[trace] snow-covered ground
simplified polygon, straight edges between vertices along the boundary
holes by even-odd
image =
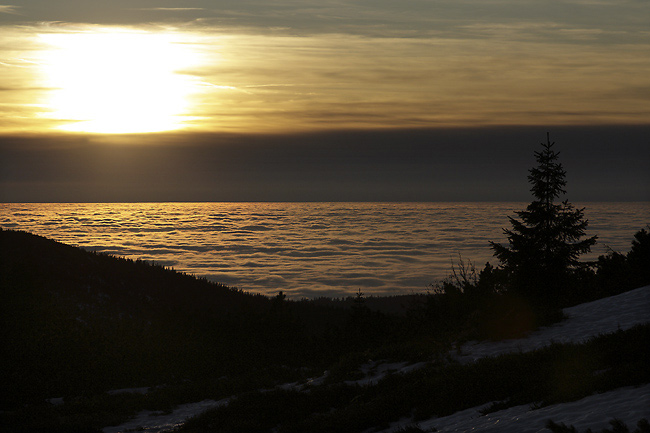
[[[633,430],[640,419],[645,418],[650,420],[650,384],[638,387],[628,387],[586,397],[578,401],[553,405],[534,410],[528,405],[518,406],[484,415],[479,412],[484,406],[465,410],[446,417],[435,418],[419,423],[419,427],[425,431],[435,427],[437,432],[498,432],[502,433],[551,432],[545,426],[547,420],[573,425],[581,432],[590,427],[596,433],[609,426],[609,421],[616,418],[624,422]],[[650,322],[650,285],[611,297],[565,309],[568,319],[553,326],[542,328],[530,334],[527,338],[498,341],[471,342],[461,346],[460,362],[471,362],[480,358],[504,353],[535,350],[555,342],[564,343],[585,341],[592,337],[630,328],[636,325]],[[412,424],[408,419],[392,427],[387,432]]]
[[[584,398],[578,401],[560,404],[534,409],[526,405],[514,407],[484,415],[479,412],[484,406],[465,410],[446,417],[434,418],[418,424],[424,430],[435,428],[440,432],[492,432],[513,433],[550,431],[544,427],[547,420],[572,424],[580,431],[590,428],[597,432],[609,426],[608,422],[614,418],[622,420],[630,427],[635,427],[638,420],[642,418],[650,419],[650,384],[638,387],[628,387]],[[471,342],[462,346],[458,359],[462,362],[471,362],[479,358],[511,352],[530,351],[553,343],[580,342],[596,336],[630,328],[638,324],[650,322],[650,285],[611,297],[565,309],[568,319],[555,325],[537,330],[526,338],[491,342]],[[120,426],[104,428],[103,433],[121,433],[135,430],[153,433],[168,431],[181,424],[187,419],[211,408],[227,404],[228,398],[217,402],[211,400],[179,406],[172,414],[162,415],[145,411],[132,420]],[[392,364],[373,362],[362,367],[365,378],[355,382],[361,384],[375,383],[390,372],[404,373],[422,367],[424,363],[412,364],[401,363]],[[402,420],[386,432],[394,431],[402,426],[413,424],[407,420]],[[299,384],[286,384],[287,388],[297,388]],[[320,384],[324,376],[315,380],[313,384]]]
[[[389,363],[378,361],[369,361],[369,362],[361,366],[360,371],[365,376],[361,379],[352,381],[346,381],[343,383],[350,385],[360,385],[362,386],[375,384],[381,380],[387,375],[391,373],[395,373],[404,374],[416,370],[425,366],[426,362],[410,363],[405,362],[395,363]]]
[[[140,387],[138,388],[130,388],[120,389],[108,391],[109,396],[110,395],[131,394],[147,394],[151,388],[147,387]]]
[[[519,433],[534,432],[551,432],[544,427],[548,420],[574,426],[580,433],[590,427],[596,433],[610,426],[609,421],[615,418],[625,422],[632,431],[640,419],[645,418],[650,420],[650,384],[639,387],[627,387],[600,394],[589,396],[577,401],[549,406],[533,410],[526,404],[483,415],[478,411],[488,405],[461,411],[446,417],[434,418],[417,424],[421,430],[443,432]],[[396,423],[388,432],[393,432],[401,426],[414,425],[411,422]]]
[[[182,425],[186,420],[207,410],[227,404],[230,399],[224,399],[219,401],[210,400],[206,400],[196,403],[185,404],[178,407],[170,414],[161,414],[156,412],[146,411],[142,411],[133,419],[119,426],[107,427],[103,429],[103,433],[122,433],[135,431],[149,433],[159,433],[173,430],[173,429]]]
[[[486,356],[494,356],[505,353],[531,351],[555,343],[583,342],[594,336],[631,328],[636,325],[645,323],[650,321],[650,286],[646,286],[614,296],[575,306],[563,310],[568,319],[549,327],[542,328],[521,339],[513,339],[498,341],[468,342],[461,347],[460,355],[456,358],[462,362],[470,362]]]

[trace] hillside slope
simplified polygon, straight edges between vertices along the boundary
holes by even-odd
[[[268,298],[252,295],[144,262],[128,260],[89,252],[23,232],[0,230],[0,303],[2,343],[0,355],[0,369],[8,372],[3,388],[0,405],[9,406],[50,397],[85,394],[113,388],[158,384],[187,374],[200,375],[223,371],[233,365],[233,360],[248,359],[241,352],[249,349],[235,339],[256,333],[272,303]]]

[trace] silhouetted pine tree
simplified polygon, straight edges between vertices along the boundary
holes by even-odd
[[[566,200],[557,204],[555,200],[566,193],[566,172],[558,161],[559,152],[554,151],[547,132],[547,144],[542,143],[543,150],[535,153],[538,166],[530,169],[528,179],[534,199],[525,210],[516,212],[520,220],[509,217],[512,228],[503,230],[508,239],[508,245],[503,245],[493,242],[489,242],[506,275],[508,289],[548,305],[559,305],[566,301],[567,297],[566,289],[576,271],[585,265],[578,261],[581,254],[588,252],[596,242],[596,236],[580,240],[585,234],[588,222],[584,217],[584,209],[576,209]]]

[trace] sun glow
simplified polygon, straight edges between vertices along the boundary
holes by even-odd
[[[40,38],[50,47],[44,54],[42,64],[47,86],[52,89],[49,95],[47,117],[65,122],[58,128],[68,131],[103,133],[127,133],[154,132],[181,129],[184,121],[188,120],[189,98],[195,87],[194,80],[190,75],[178,73],[196,63],[196,55],[175,35],[144,32],[110,30],[76,33],[41,34]]]

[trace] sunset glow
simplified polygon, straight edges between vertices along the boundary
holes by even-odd
[[[123,31],[105,31],[107,32],[43,34],[39,37],[51,48],[43,54],[42,72],[47,86],[52,89],[46,103],[48,110],[47,117],[65,121],[59,128],[68,131],[107,133],[132,133],[165,131],[183,128],[184,116],[188,109],[188,98],[194,87],[192,77],[178,73],[184,68],[191,66],[195,60],[189,50],[168,35]]]
[[[113,2],[39,1],[0,5],[0,175],[0,191],[8,201],[242,201],[504,200],[514,188],[510,166],[493,158],[506,156],[526,168],[524,147],[549,132],[560,142],[569,143],[586,170],[580,187],[586,200],[611,199],[647,200],[647,164],[643,160],[650,122],[650,34],[647,23],[649,1],[593,0],[532,1],[510,0],[405,0],[401,2],[281,1],[271,2],[194,0],[191,5],[135,0]],[[486,181],[488,172],[505,176],[491,187]],[[597,173],[603,183],[597,186],[589,171]],[[628,159],[612,157],[624,148]],[[600,160],[618,163],[606,168]]]
[[[646,377],[635,372],[647,357],[641,296],[650,296],[646,246],[650,243],[650,0],[226,0],[21,0],[0,5],[0,306],[9,314],[2,327],[0,431],[187,431],[450,431],[491,429],[503,433],[559,428],[598,432],[609,423],[615,430],[646,426],[650,405],[635,404]],[[474,367],[491,354],[448,343],[467,337],[517,349],[528,336],[540,336],[549,323],[553,335],[573,334],[571,341],[544,338],[553,354],[532,340],[530,354],[514,353],[495,359],[494,368]],[[581,329],[599,327],[604,316],[614,334],[591,339]],[[615,393],[592,404],[590,393]],[[607,309],[621,299],[634,308]],[[529,408],[526,403],[541,401],[551,406]],[[624,349],[624,359],[609,354]]]

